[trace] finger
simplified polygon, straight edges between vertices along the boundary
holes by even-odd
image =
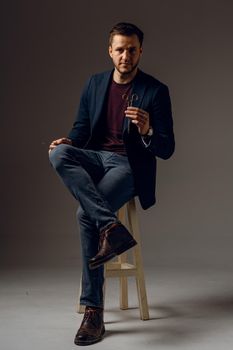
[[[135,114],[141,114],[142,112],[140,110],[136,109],[127,109],[126,108],[125,113],[134,115]]]
[[[129,106],[127,108],[128,111],[133,112],[137,112],[145,114],[148,114],[146,111],[137,107],[133,107]]]
[[[127,110],[134,111],[140,111],[146,113],[147,113],[144,109],[138,108],[140,107],[127,106]]]
[[[127,110],[135,111],[140,110],[140,108],[131,106],[127,106]]]
[[[71,141],[67,139],[64,139],[62,143],[69,144],[70,146],[71,142]]]
[[[137,116],[135,115],[131,115],[127,114],[126,117],[133,120],[133,119],[137,119]]]
[[[50,144],[57,145],[58,145],[62,143],[67,143],[67,139],[66,138],[62,138],[60,139],[55,140]]]
[[[125,115],[129,117],[136,118],[147,119],[147,116],[145,114],[137,112],[138,113],[128,112],[126,111]]]
[[[130,121],[134,124],[140,129],[144,127],[145,123],[140,122],[142,121],[136,120],[135,120]]]
[[[54,148],[49,148],[48,152],[50,155],[50,152],[54,150],[56,147],[52,147]]]
[[[53,144],[52,143],[49,147],[49,149],[53,149],[58,145]]]
[[[58,145],[59,144],[59,140],[56,140],[52,141],[51,145]]]
[[[140,110],[135,111],[131,110],[126,110],[125,113],[128,116],[138,116],[144,119],[150,118],[149,117],[149,115],[146,111]]]
[[[137,116],[133,115],[126,115],[126,117],[130,119],[132,122],[135,121],[139,122],[141,125],[145,125],[147,121],[147,117],[146,119],[145,117],[136,115]]]

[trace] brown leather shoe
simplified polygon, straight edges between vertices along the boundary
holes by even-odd
[[[105,332],[105,330],[103,318],[103,309],[89,306],[86,306],[84,315],[83,320],[79,329],[75,337],[74,344],[83,346],[93,344],[100,341],[102,338]]]
[[[99,247],[99,251],[96,256],[89,260],[89,268],[94,269],[105,263],[116,256],[121,254],[132,247],[136,245],[137,243],[133,237],[125,227],[120,223],[114,223],[109,227],[105,230],[101,232],[100,236]]]

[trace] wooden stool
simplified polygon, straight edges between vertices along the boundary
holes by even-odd
[[[139,225],[136,209],[135,199],[133,198],[121,208],[118,212],[118,217],[122,224],[126,226],[134,237],[138,244],[129,250],[130,253],[132,251],[133,263],[129,263],[127,258],[128,258],[127,252],[117,256],[116,261],[109,261],[104,265],[105,269],[105,278],[110,277],[119,277],[120,283],[120,308],[123,310],[128,308],[128,282],[127,277],[131,276],[135,276],[136,280],[137,290],[140,312],[140,318],[143,320],[149,320],[149,315],[146,291],[142,258]],[[78,304],[78,312],[83,313],[86,306]],[[81,280],[80,282],[80,296],[81,294]]]

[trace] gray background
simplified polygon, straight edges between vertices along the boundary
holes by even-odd
[[[139,207],[144,260],[147,266],[184,266],[232,268],[232,125],[232,72],[233,52],[232,41],[233,27],[232,14],[233,6],[231,1],[224,0],[128,1],[121,2],[101,1],[31,1],[4,1],[2,10],[3,38],[2,94],[3,98],[1,118],[1,255],[1,267],[80,266],[80,259],[78,231],[75,218],[77,204],[56,176],[48,162],[47,151],[50,141],[67,134],[73,122],[83,84],[90,74],[108,69],[112,66],[107,51],[108,31],[117,21],[131,21],[141,27],[145,34],[144,54],[140,65],[141,69],[163,81],[169,86],[172,100],[176,143],[176,153],[169,161],[158,160],[157,205],[144,212]]]

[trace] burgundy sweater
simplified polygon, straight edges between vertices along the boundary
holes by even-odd
[[[126,155],[126,151],[124,145],[122,135],[123,137],[123,128],[125,115],[125,111],[127,107],[128,103],[125,97],[129,95],[130,93],[132,82],[125,84],[119,84],[113,81],[110,85],[108,95],[106,115],[104,117],[104,138],[100,145],[100,149],[108,151],[115,152],[122,155]]]

